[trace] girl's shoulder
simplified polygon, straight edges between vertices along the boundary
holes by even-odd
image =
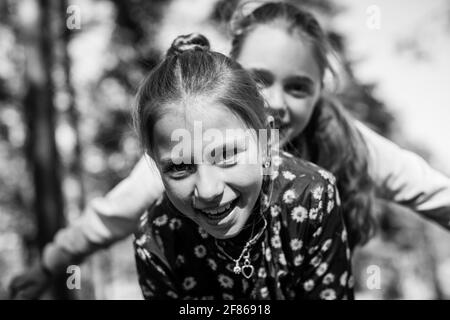
[[[141,216],[137,232],[141,234],[145,233],[150,234],[158,233],[167,229],[167,231],[172,232],[179,230],[183,225],[189,222],[189,219],[180,214],[171,204],[167,197],[168,196],[164,196],[161,202],[148,208],[146,212]]]
[[[286,152],[282,152],[278,156],[274,157],[273,172],[271,179],[273,183],[270,199],[270,207],[276,207],[290,209],[301,206],[307,208],[321,207],[337,195],[336,185],[336,180],[333,174],[326,170],[306,160],[297,158]],[[341,203],[338,200],[337,204]]]
[[[301,158],[295,157],[289,153],[283,151],[278,155],[272,158],[272,165],[273,170],[271,178],[278,187],[279,188],[283,188],[295,186],[300,187],[309,187],[322,184],[327,185],[329,184],[334,185],[336,184],[336,178],[331,172],[313,163]]]
[[[278,220],[289,229],[292,237],[300,238],[309,237],[307,230],[313,230],[320,227],[325,219],[340,219],[337,209],[340,207],[340,200],[336,186],[336,179],[330,172],[308,161],[294,157],[284,152],[275,158],[275,168],[272,177],[273,184],[271,196],[269,196],[270,201],[265,202],[264,210],[268,211],[272,221]]]
[[[141,218],[137,229],[134,235],[135,237],[134,244],[139,255],[139,251],[145,252],[147,256],[157,257],[162,262],[169,268],[174,265],[176,257],[174,255],[181,239],[188,239],[193,240],[204,236],[205,232],[194,223],[193,221],[179,213],[171,204],[166,195],[160,204],[150,207]]]

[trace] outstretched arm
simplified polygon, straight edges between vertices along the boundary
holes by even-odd
[[[450,178],[430,167],[426,161],[417,155],[398,146],[374,132],[360,122],[356,122],[357,127],[363,138],[368,148],[369,154],[369,172],[371,177],[376,185],[381,197],[405,206],[434,221],[446,228],[450,230]]]
[[[54,241],[45,247],[41,264],[34,267],[29,271],[15,278],[11,284],[11,290],[26,298],[37,298],[44,288],[34,288],[34,286],[45,286],[45,283],[40,283],[35,279],[50,274],[64,273],[68,265],[80,263],[86,257],[99,249],[104,248],[115,242],[124,238],[136,231],[139,219],[143,212],[162,198],[163,190],[162,181],[153,161],[144,155],[136,165],[129,176],[121,182],[104,197],[92,200],[82,215],[73,223],[56,234]]]
[[[136,230],[138,219],[147,208],[158,201],[162,197],[163,187],[161,179],[153,162],[150,158],[142,157],[129,176],[121,182],[104,197],[92,200],[85,212],[80,218],[68,227],[58,232],[53,242],[45,247],[43,261],[45,266],[51,271],[57,270],[62,264],[67,265],[67,259],[74,260],[80,260],[97,250],[124,238]]]

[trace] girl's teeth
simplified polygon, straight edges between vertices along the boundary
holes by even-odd
[[[214,215],[219,213],[219,214],[224,212],[229,209],[230,209],[231,205],[230,203],[225,206],[221,208],[208,210],[203,210],[205,213]]]

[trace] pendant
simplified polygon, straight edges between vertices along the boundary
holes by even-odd
[[[242,269],[239,265],[239,261],[235,261],[236,264],[235,265],[233,269],[234,273],[236,274],[240,274],[242,270]]]
[[[243,258],[245,258],[244,263],[245,264],[241,267],[241,271],[245,278],[249,279],[253,274],[254,272],[254,268],[251,264],[249,258],[249,253],[247,253],[247,255]]]
[[[244,264],[241,269],[242,273],[243,274],[245,278],[249,279],[253,274],[254,271],[254,267],[248,262],[248,264],[245,263],[248,261],[245,261]]]

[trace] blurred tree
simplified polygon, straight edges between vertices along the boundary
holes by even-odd
[[[115,63],[110,65],[101,76],[98,82],[91,92],[92,98],[98,108],[108,112],[107,118],[103,113],[98,121],[98,128],[93,139],[97,147],[114,163],[113,155],[122,154],[129,152],[124,150],[128,147],[129,137],[134,135],[131,117],[131,107],[136,88],[146,73],[156,65],[160,57],[159,49],[154,46],[154,38],[157,33],[164,11],[171,2],[166,0],[153,0],[149,1],[141,0],[130,1],[118,0],[110,0],[115,9],[114,28],[110,44],[110,51],[115,53]],[[119,170],[110,165],[96,174],[100,180],[104,182],[103,186],[110,189],[128,174],[130,169],[136,162],[141,153],[137,151],[134,155],[128,154],[126,165]],[[116,104],[120,99],[121,105]]]
[[[24,115],[26,123],[27,133],[26,153],[29,166],[32,172],[34,188],[34,208],[37,220],[37,246],[41,251],[47,243],[52,240],[57,230],[64,226],[65,222],[64,215],[64,204],[61,183],[59,156],[55,140],[55,124],[54,87],[52,79],[53,61],[54,34],[51,23],[54,17],[54,2],[48,0],[28,1],[21,5],[32,6],[34,16],[26,15],[21,16],[27,20],[22,20],[22,38],[26,54],[26,67],[25,72],[27,89],[24,95]],[[60,278],[54,289],[54,298],[63,299],[68,297],[64,279]],[[25,10],[30,8],[21,8]]]
[[[158,62],[160,53],[154,45],[154,37],[159,30],[159,23],[163,16],[165,9],[172,1],[162,0],[137,0],[133,1],[111,0],[107,3],[113,8],[112,24],[113,28],[107,47],[107,51],[111,58],[96,81],[85,88],[79,89],[78,96],[89,102],[89,105],[83,105],[80,101],[78,105],[81,131],[80,137],[84,152],[83,156],[85,163],[85,179],[87,194],[104,194],[129,174],[131,169],[142,155],[132,128],[131,107],[137,86],[146,73]],[[134,285],[138,290],[137,281],[134,277],[135,267],[130,258],[132,251],[127,242],[125,246],[118,245],[92,259],[89,267],[93,271],[90,275],[97,299],[112,298],[116,294],[114,288],[120,287],[123,292],[123,285]],[[85,20],[79,35],[91,31],[83,26],[91,22]],[[90,23],[91,30],[95,27]]]
[[[86,201],[86,195],[83,177],[84,176],[82,152],[82,147],[79,126],[80,113],[77,108],[75,87],[72,82],[72,60],[69,51],[69,45],[74,32],[65,26],[67,10],[69,4],[67,0],[63,0],[59,2],[59,26],[58,30],[61,30],[59,37],[61,40],[61,62],[64,73],[64,77],[65,81],[64,85],[68,100],[68,106],[67,111],[69,122],[72,128],[75,138],[75,143],[73,156],[69,165],[69,174],[75,177],[75,179],[78,183],[79,194],[77,206],[80,212],[84,209]]]

